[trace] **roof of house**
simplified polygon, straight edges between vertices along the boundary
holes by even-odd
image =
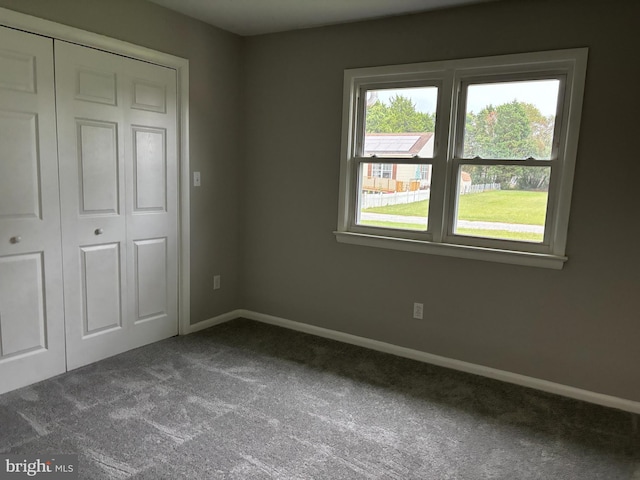
[[[433,136],[433,132],[418,133],[369,133],[365,135],[365,140],[364,149],[365,155],[373,154],[392,155],[417,155]]]

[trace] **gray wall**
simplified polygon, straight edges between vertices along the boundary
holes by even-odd
[[[240,153],[238,148],[241,56],[242,41],[240,37],[140,0],[0,0],[0,6],[176,55],[190,60],[190,152],[191,170],[202,172],[202,187],[191,191],[191,322],[195,323],[238,308],[241,288],[238,265],[240,261],[239,180]],[[216,292],[212,290],[214,272],[222,274],[222,289]]]
[[[192,323],[241,307],[492,367],[639,401],[640,266],[637,186],[640,175],[634,119],[640,106],[635,88],[639,42],[635,23],[640,14],[636,1],[587,2],[574,0],[511,0],[392,19],[242,39],[140,0],[0,0],[2,6],[191,59],[190,131],[192,169],[203,173],[203,188],[191,191]],[[562,271],[557,271],[338,244],[331,232],[336,228],[341,125],[342,74],[345,68],[577,47],[591,48],[568,242],[569,261]],[[427,316],[422,322],[411,318],[413,301],[424,302]],[[212,273],[223,273],[223,289],[211,292]]]
[[[639,3],[628,1],[591,2],[567,0],[522,2],[518,0],[493,3],[378,21],[246,38],[245,46],[244,131],[247,141],[244,170],[244,283],[242,304],[245,308],[487,366],[640,401],[640,265],[638,199],[640,173],[637,143],[638,91],[636,87]],[[337,221],[343,70],[349,68],[586,46],[591,48],[568,241],[569,262],[559,271],[338,244],[333,235]],[[425,321],[411,319],[413,301],[425,302]]]

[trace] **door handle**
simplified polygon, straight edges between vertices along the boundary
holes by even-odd
[[[94,231],[95,235],[100,235],[104,233],[104,230],[101,228],[99,228]]]

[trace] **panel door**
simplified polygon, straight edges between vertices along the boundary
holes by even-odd
[[[177,97],[176,70],[124,58],[122,60],[127,88],[124,93],[125,111],[125,148],[127,155],[125,182],[127,245],[127,284],[131,285],[128,316],[134,324],[131,334],[135,347],[178,334],[178,218],[179,196],[178,186]]]
[[[55,41],[60,175],[64,260],[67,360],[69,370],[154,341],[177,334],[177,203],[176,78],[172,70],[81,46]]]
[[[64,329],[57,150],[56,141],[53,48],[53,40],[18,31],[0,27],[0,394],[61,373],[65,371]]]

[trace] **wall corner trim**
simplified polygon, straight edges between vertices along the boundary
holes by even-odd
[[[371,339],[324,328],[257,312],[242,309],[238,309],[191,326],[189,333],[197,331],[238,318],[244,318],[260,322],[326,338],[434,365],[498,380],[554,394],[633,413],[640,414],[640,402],[582,389],[498,369],[432,354]]]

